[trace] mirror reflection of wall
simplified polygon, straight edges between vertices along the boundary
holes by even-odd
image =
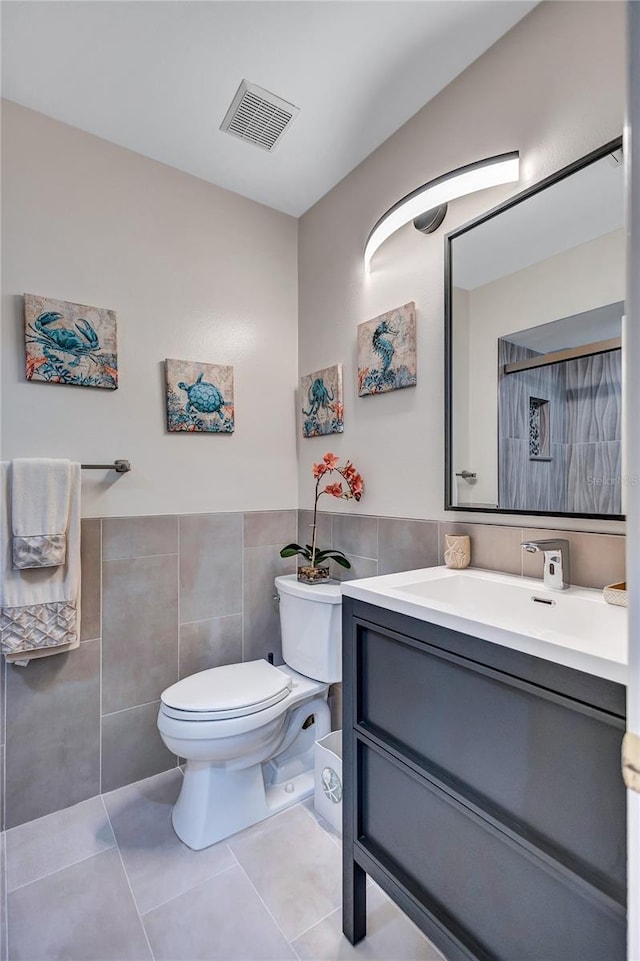
[[[498,345],[498,412],[499,502],[501,509],[616,514],[622,513],[621,484],[605,482],[622,476],[622,382],[621,345],[623,303],[616,303],[500,338]]]
[[[573,349],[620,337],[625,285],[625,248],[622,162],[618,151],[601,158],[451,238],[451,442],[452,506],[556,513],[621,514],[621,349],[584,349],[581,356],[504,375],[504,365],[552,352]],[[477,475],[469,480],[458,476],[464,469]]]

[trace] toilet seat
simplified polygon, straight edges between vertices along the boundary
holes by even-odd
[[[196,721],[212,721],[239,718],[261,712],[285,699],[291,693],[292,679],[289,675],[263,660],[257,660],[218,667],[197,673],[170,686],[161,695],[161,711],[166,716],[181,720]]]

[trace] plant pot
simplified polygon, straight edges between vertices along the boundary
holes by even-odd
[[[298,568],[297,579],[300,581],[310,584],[323,582],[329,579],[330,575],[329,566],[306,566]]]

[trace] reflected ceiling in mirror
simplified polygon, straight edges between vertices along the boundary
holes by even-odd
[[[621,346],[625,269],[623,163],[618,140],[447,236],[446,305],[447,343],[447,509],[609,517],[620,517],[623,512],[621,397]]]

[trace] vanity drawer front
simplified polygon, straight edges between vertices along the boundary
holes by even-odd
[[[626,880],[626,826],[625,793],[620,771],[620,749],[624,728],[621,719],[460,657],[378,628],[361,624],[357,628],[357,719],[360,726],[465,796],[506,825],[569,866],[624,904]]]
[[[506,961],[625,961],[626,926],[623,912],[564,877],[437,788],[376,749],[360,743],[361,761],[359,784],[360,825],[359,844],[399,880],[428,911],[435,916],[476,955]]]

